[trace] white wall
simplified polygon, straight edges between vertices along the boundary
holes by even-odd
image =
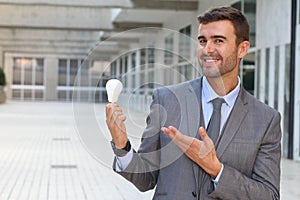
[[[77,29],[99,30],[100,27],[106,29],[113,29],[110,19],[111,19],[111,11],[105,8],[89,7],[75,7],[51,6],[47,6],[31,5],[33,6],[16,5],[2,4],[0,7],[0,25],[6,27],[23,27],[32,28],[36,27],[41,28],[71,29],[72,30]]]
[[[300,67],[299,69],[300,63],[300,21],[298,22],[297,31],[297,36],[296,41],[297,39],[296,46],[296,59],[295,84],[295,112],[294,117],[295,115],[294,122],[294,145],[295,149],[294,156],[295,159],[300,161],[300,136],[300,78],[299,80],[300,74]],[[298,15],[299,17],[300,10],[298,11]],[[300,3],[298,0],[298,4]]]
[[[265,47],[269,47],[282,44],[290,43],[290,39],[291,9],[291,1],[275,0],[257,0],[256,27],[256,47],[258,48]]]
[[[223,6],[228,6],[237,1],[235,0],[225,0],[219,1],[221,0],[216,0],[202,1],[200,0],[198,6],[198,10],[199,14],[203,13],[205,11],[210,8],[214,7]]]

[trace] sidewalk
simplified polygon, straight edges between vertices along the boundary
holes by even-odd
[[[104,104],[95,104],[91,108],[90,104],[77,104],[74,110],[71,103],[43,102],[16,102],[12,101],[0,106],[0,200],[19,199],[37,200],[50,199],[92,200],[97,199],[106,200],[120,200],[151,199],[153,191],[141,193],[134,186],[112,171],[111,166],[113,155],[109,145],[110,138],[105,125]],[[300,199],[300,192],[297,188],[300,184],[300,164],[294,161],[282,159],[281,199]],[[140,134],[143,126],[138,125],[144,122],[143,115],[135,113],[128,116],[127,129],[130,135],[134,147],[138,148]],[[92,114],[87,113],[89,109]]]

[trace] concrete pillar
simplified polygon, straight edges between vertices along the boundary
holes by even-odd
[[[299,87],[300,82],[299,78],[296,78],[295,83],[295,106],[294,131],[294,142],[295,140],[294,146],[295,150],[294,159],[300,161],[300,90],[300,85]],[[297,28],[297,34],[296,41],[297,39],[296,56],[296,66],[300,66],[300,36],[299,38],[300,30],[300,25],[298,25]],[[296,67],[295,77],[299,77],[300,75],[300,71],[299,67]]]
[[[139,48],[136,52],[136,65],[135,72],[136,76],[135,81],[135,88],[133,89],[137,88],[141,86],[140,80],[140,76],[141,60],[141,53]]]
[[[155,51],[155,68],[154,73],[155,73],[154,77],[154,82],[160,86],[164,85],[164,74],[165,70],[164,59],[164,51],[162,50],[165,50],[165,38],[162,34],[161,36],[158,40],[155,47],[157,51]]]
[[[44,97],[46,101],[57,100],[57,92],[58,74],[58,60],[57,58],[47,57],[49,58],[45,58],[45,92]]]
[[[126,72],[127,80],[127,93],[129,94],[132,90],[133,86],[132,85],[132,70],[133,72],[132,68],[133,70],[132,61],[132,52],[128,54],[128,58],[127,63],[128,67],[127,69],[128,71]]]
[[[12,91],[13,75],[13,56],[8,54],[5,54],[5,56],[3,60],[1,61],[5,64],[3,66],[5,74],[6,74],[6,94],[8,99],[11,99],[12,97]]]
[[[3,69],[4,63],[4,58],[3,49],[0,45],[0,67],[2,67]]]

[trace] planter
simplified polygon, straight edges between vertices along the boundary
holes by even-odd
[[[6,95],[4,90],[4,86],[0,86],[0,104],[1,104],[6,102]]]

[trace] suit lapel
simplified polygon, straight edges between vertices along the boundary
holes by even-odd
[[[200,108],[201,106],[193,94],[187,94],[186,97],[186,104],[185,102],[186,108],[186,114],[187,118],[186,118],[188,126],[188,131],[187,135],[192,136],[190,137],[195,137],[198,132],[198,130],[200,119]]]
[[[247,106],[247,101],[245,97],[246,93],[243,87],[241,87],[241,90],[233,109],[229,117],[226,125],[222,133],[222,135],[219,139],[219,143],[216,150],[217,152],[217,157],[220,158],[229,144],[230,143],[237,132],[244,119],[247,114],[248,110],[246,104]]]
[[[185,110],[185,114],[186,118],[182,120],[187,120],[187,133],[186,133],[188,136],[195,137],[198,131],[197,132],[199,125],[200,120],[201,104],[199,100],[200,98],[200,90],[201,92],[200,83],[200,79],[196,79],[196,80],[190,82],[185,96],[185,100],[184,104],[182,104]]]
[[[201,115],[202,110],[201,101],[201,88],[202,78],[194,81],[191,81],[186,94],[185,99],[185,103],[182,105],[186,105],[186,113],[187,119],[186,117],[188,127],[187,128],[188,132],[186,133],[191,137],[196,137],[198,133],[198,129],[200,125]],[[198,189],[200,185],[199,172],[200,168],[197,164],[193,162],[192,164],[196,187],[196,191]]]

